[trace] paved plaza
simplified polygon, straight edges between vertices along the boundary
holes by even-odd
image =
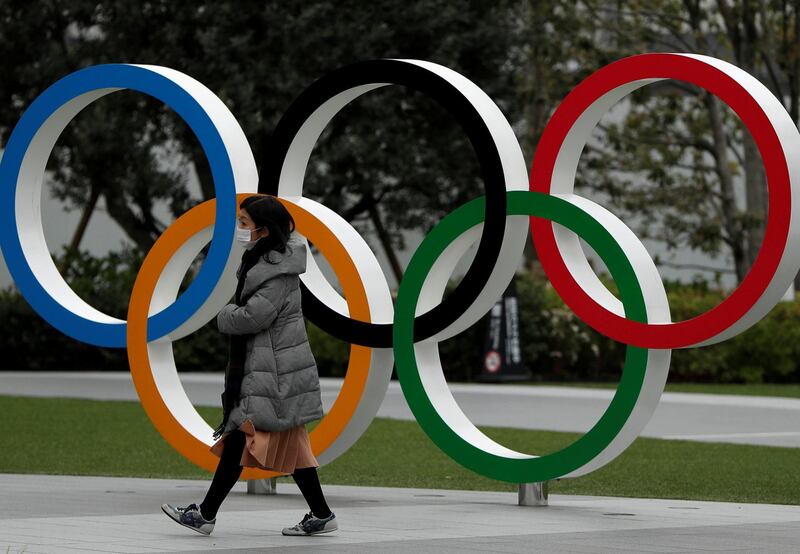
[[[102,552],[409,552],[639,552],[800,552],[800,506],[788,506],[648,499],[552,495],[546,507],[519,507],[515,493],[336,486],[325,486],[326,495],[341,524],[335,534],[312,537],[283,537],[280,529],[298,522],[307,507],[291,479],[279,479],[277,496],[247,494],[244,480],[238,483],[221,508],[213,534],[209,538],[179,526],[159,510],[163,502],[184,505],[202,500],[211,480],[192,480],[0,474],[0,554]],[[644,435],[800,447],[800,400],[667,393]],[[468,415],[478,424],[561,430],[586,430],[607,405],[613,391],[548,387],[456,385],[451,390]],[[0,394],[8,394],[130,400],[137,399],[128,373],[40,373],[6,372],[0,384]],[[185,389],[194,405],[218,405],[222,375],[181,374]],[[412,417],[396,383],[392,383],[379,415],[404,419]],[[322,382],[324,403],[329,407],[342,382],[327,378]]]
[[[299,520],[307,506],[291,481],[280,479],[276,496],[246,494],[246,482],[239,482],[223,504],[212,536],[203,536],[173,522],[159,510],[162,502],[185,504],[202,499],[209,481],[191,480],[0,474],[0,553],[58,553],[251,552],[459,552],[577,552],[800,552],[800,506],[787,506],[687,501],[553,495],[547,507],[519,507],[514,493],[335,486],[324,487],[330,503],[340,521],[340,530],[334,534],[309,537],[283,537],[280,529]]]

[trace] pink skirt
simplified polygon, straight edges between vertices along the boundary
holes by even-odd
[[[239,465],[246,467],[254,467],[289,474],[293,473],[295,469],[310,467],[320,467],[312,451],[308,433],[304,425],[278,432],[257,430],[248,418],[239,428],[245,435],[245,445]],[[209,450],[221,458],[224,447],[224,440],[230,432],[222,435],[219,439]]]

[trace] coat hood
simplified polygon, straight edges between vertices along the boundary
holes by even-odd
[[[273,250],[263,257],[248,271],[242,291],[242,297],[248,297],[266,281],[280,275],[294,274],[298,275],[306,272],[307,248],[305,242],[296,232],[292,232],[286,245],[286,251],[282,253]],[[236,274],[238,275],[241,268],[241,264]]]

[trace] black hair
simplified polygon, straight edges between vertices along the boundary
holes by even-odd
[[[291,233],[295,228],[295,223],[292,216],[286,208],[276,197],[269,195],[256,195],[245,198],[240,204],[240,209],[245,209],[257,228],[264,227],[268,229],[270,248],[281,252],[285,252],[287,242]]]

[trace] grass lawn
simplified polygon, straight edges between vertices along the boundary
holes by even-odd
[[[0,396],[0,410],[4,424],[4,447],[0,452],[0,472],[211,479],[211,474],[180,457],[157,433],[138,402],[35,398]],[[550,492],[558,493],[800,504],[800,449],[688,442],[640,438],[612,463],[588,476],[551,483]],[[355,446],[333,463],[324,467],[320,473],[323,483],[359,485],[513,491],[516,485],[486,479],[466,470],[438,450],[416,423],[377,418]],[[492,428],[483,430],[504,445],[523,451],[541,454],[553,451],[575,440],[576,434]],[[200,407],[198,411],[214,427],[221,418],[221,409]]]
[[[712,394],[764,396],[800,398],[800,384],[726,384],[704,383],[667,383],[665,392],[678,392]],[[527,382],[522,384],[533,386],[558,386],[615,389],[619,383],[603,382]]]

